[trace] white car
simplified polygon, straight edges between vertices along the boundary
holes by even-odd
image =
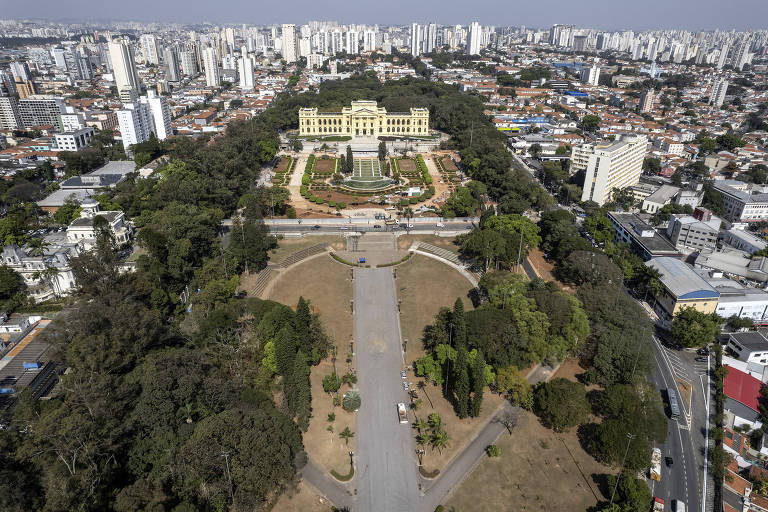
[[[404,369],[402,372],[401,370],[401,375],[402,379],[406,379],[407,377],[406,372]]]
[[[406,226],[410,229],[414,228],[414,225],[409,223],[409,224]]]
[[[408,391],[409,389],[409,383],[407,381],[403,381],[403,384],[404,390]]]
[[[437,222],[439,223],[436,223],[436,227],[441,228],[445,227],[443,226],[445,225],[441,222]]]
[[[386,206],[385,211],[391,211],[396,210],[396,207],[392,206],[388,207],[387,208]]]

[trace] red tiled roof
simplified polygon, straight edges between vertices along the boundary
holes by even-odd
[[[728,367],[728,373],[724,380],[724,394],[728,397],[733,399],[743,404],[757,412],[759,411],[758,400],[762,383],[761,381],[733,367]]]

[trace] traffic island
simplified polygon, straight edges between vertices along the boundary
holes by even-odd
[[[419,466],[419,472],[422,477],[429,480],[435,479],[440,473],[440,470],[436,468],[430,471],[431,470],[426,470],[424,466]]]
[[[349,472],[343,475],[332,469],[330,472],[333,477],[337,480],[341,482],[347,482],[351,480],[354,476],[354,465],[350,464]]]

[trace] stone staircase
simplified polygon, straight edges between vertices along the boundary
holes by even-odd
[[[315,245],[292,254],[278,264],[279,268],[285,268],[311,256],[327,251],[329,247],[327,243]]]
[[[455,264],[462,267],[467,266],[459,259],[458,255],[448,250],[423,242],[418,242],[417,248],[420,250],[431,253]]]

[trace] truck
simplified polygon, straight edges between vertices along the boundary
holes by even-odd
[[[37,370],[41,368],[43,366],[41,362],[23,362],[23,369],[26,370]]]
[[[664,500],[658,497],[654,497],[653,506],[652,512],[663,512],[664,510]]]
[[[661,481],[661,465],[662,457],[661,452],[659,448],[653,448],[651,458],[650,475],[651,479],[657,481]]]
[[[404,403],[398,403],[397,406],[399,421],[402,424],[407,424],[408,422],[407,415],[407,411],[406,407]]]

